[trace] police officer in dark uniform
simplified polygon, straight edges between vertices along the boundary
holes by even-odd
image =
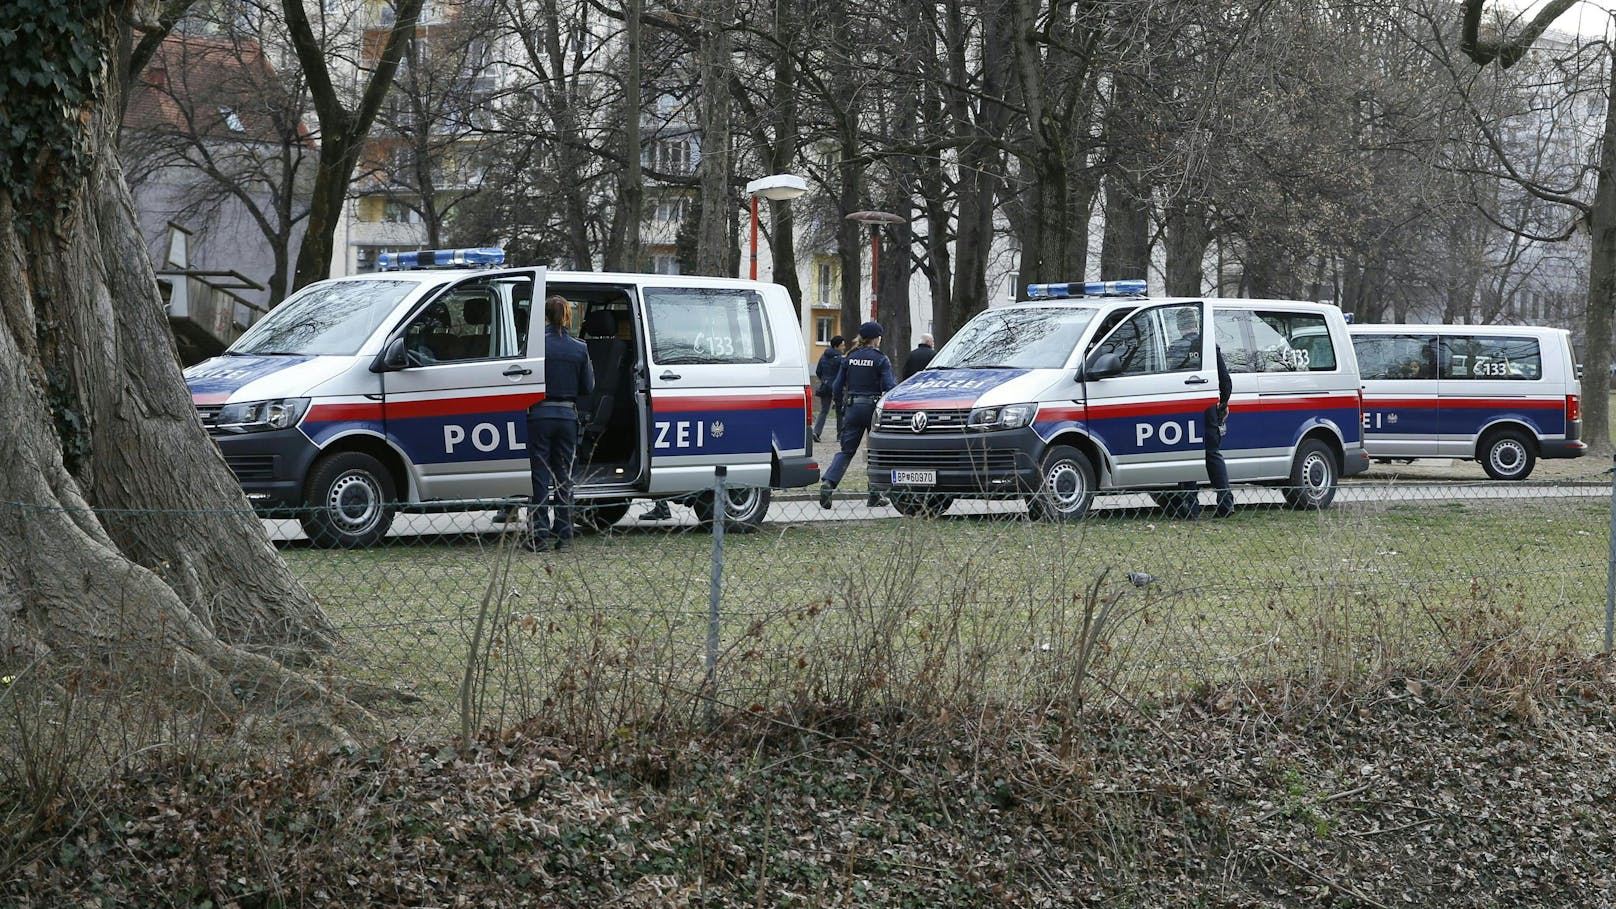
[[[527,435],[533,493],[528,548],[536,552],[569,548],[573,534],[573,470],[579,435],[578,401],[594,392],[594,374],[585,343],[567,334],[571,305],[563,296],[554,295],[545,300],[545,398],[527,411]],[[553,509],[549,500],[553,489],[555,498]]]
[[[1214,347],[1218,375],[1219,403],[1203,411],[1205,464],[1211,485],[1216,491],[1216,505],[1213,513],[1217,517],[1228,517],[1234,512],[1234,502],[1229,478],[1221,447],[1227,421],[1228,405],[1232,392],[1232,378],[1219,347]],[[1196,518],[1202,511],[1197,492],[1198,484],[1191,480],[1179,483],[1180,489],[1185,490],[1185,498],[1178,510],[1181,517]]]
[[[858,328],[859,342],[846,356],[831,388],[832,400],[845,400],[846,407],[840,426],[840,448],[824,475],[819,500],[821,508],[831,508],[833,493],[845,473],[865,434],[871,427],[876,403],[884,393],[896,385],[891,362],[878,348],[883,329],[877,321],[867,321]],[[872,489],[867,504],[872,508],[885,504],[885,499]]]

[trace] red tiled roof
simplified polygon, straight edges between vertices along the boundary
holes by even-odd
[[[191,133],[212,138],[278,143],[280,139],[272,112],[279,92],[279,77],[256,40],[183,33],[169,34],[139,78],[132,83],[123,125],[129,129]],[[297,128],[304,141],[310,140],[301,122]]]

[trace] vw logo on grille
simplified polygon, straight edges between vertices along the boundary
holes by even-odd
[[[926,412],[922,411],[918,411],[910,418],[910,427],[914,433],[919,433],[924,432],[928,424],[928,417]]]

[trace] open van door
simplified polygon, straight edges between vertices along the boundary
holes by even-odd
[[[409,316],[390,337],[383,354],[383,411],[387,437],[416,465],[419,500],[502,498],[527,493],[531,484],[526,446],[526,409],[544,397],[544,343],[542,305],[545,292],[545,268],[480,273],[442,288]]]

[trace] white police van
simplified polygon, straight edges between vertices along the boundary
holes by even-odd
[[[1333,501],[1339,477],[1363,472],[1369,466],[1362,440],[1359,374],[1340,309],[1327,304],[1245,299],[1146,299],[1143,280],[1031,286],[1028,301],[981,311],[938,352],[926,369],[890,391],[879,405],[869,447],[869,479],[903,514],[939,513],[957,497],[1026,498],[1035,518],[1067,521],[1085,515],[1097,490],[1169,489],[1182,481],[1208,481],[1204,463],[1204,412],[1219,400],[1213,338],[1230,369],[1234,385],[1226,436],[1222,445],[1231,481],[1278,486],[1293,507],[1325,508]]]
[[[749,531],[764,519],[772,488],[812,485],[820,473],[809,448],[811,424],[809,371],[793,305],[783,287],[751,281],[666,275],[556,272],[540,268],[502,268],[504,251],[494,248],[384,255],[381,272],[313,283],[284,301],[220,356],[185,371],[199,415],[254,505],[263,513],[296,513],[310,538],[327,546],[364,547],[386,534],[396,509],[465,510],[531,494],[524,414],[544,393],[543,299],[560,293],[576,305],[575,333],[587,345],[598,385],[592,400],[580,401],[581,434],[576,492],[584,527],[604,528],[622,518],[634,496],[681,496],[708,522],[717,512],[712,493],[714,466],[727,467],[727,526]]]
[[[1362,324],[1350,326],[1364,382],[1366,447],[1373,458],[1386,460],[1437,457],[1479,460],[1488,475],[1500,480],[1525,480],[1539,459],[1574,458],[1584,454],[1588,446],[1581,439],[1580,388],[1569,333],[1561,329],[1525,326]]]

